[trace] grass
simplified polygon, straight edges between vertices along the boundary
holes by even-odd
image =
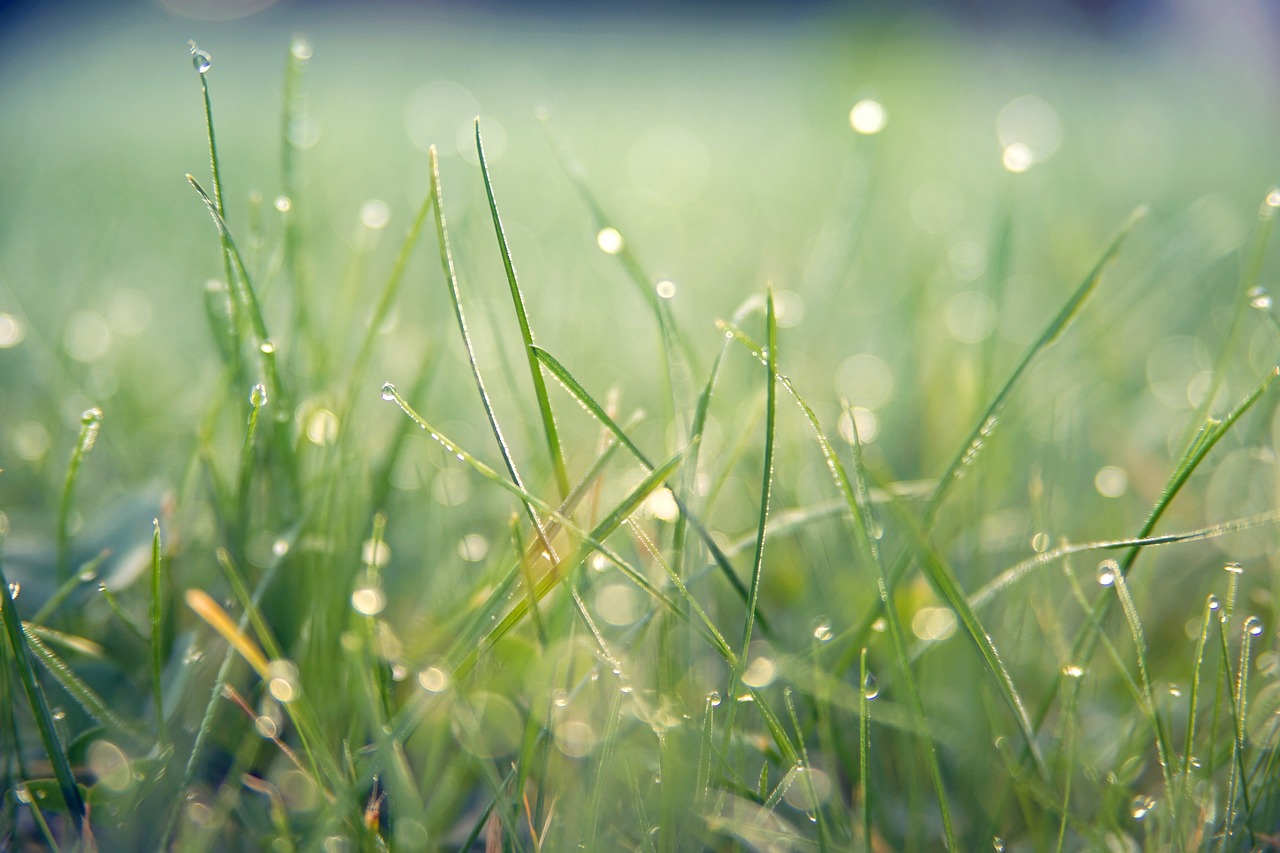
[[[931,219],[956,186],[917,190],[915,224],[905,222],[888,131],[815,173],[838,190],[820,228],[766,275],[708,281],[702,259],[681,260],[640,228],[609,179],[591,178],[570,151],[575,138],[542,116],[543,147],[522,155],[557,175],[559,214],[544,247],[528,240],[528,202],[482,119],[468,123],[463,157],[444,138],[414,168],[413,199],[366,207],[337,263],[325,204],[325,171],[300,128],[310,121],[310,45],[289,46],[279,140],[281,195],[246,203],[230,191],[216,65],[192,42],[210,176],[192,176],[182,242],[214,280],[203,294],[209,364],[189,378],[191,406],[139,391],[171,380],[112,364],[116,388],[43,454],[20,453],[4,473],[5,527],[22,528],[43,515],[48,544],[10,549],[0,582],[17,591],[4,599],[0,681],[2,844],[66,849],[1258,850],[1280,833],[1274,452],[1276,321],[1263,290],[1276,195],[1258,185],[1251,236],[1214,251],[1212,232],[1254,210],[1175,206],[1164,195],[1127,217],[1101,192],[1034,212],[1033,183],[1052,167],[974,181],[990,233],[937,231]],[[49,388],[81,387],[54,329],[6,285],[0,308],[28,337],[12,349],[48,358]],[[40,388],[16,384],[1,404],[30,412]],[[2,428],[7,447],[30,447],[31,420]],[[1150,296],[1152,283],[1182,286],[1180,311]],[[377,242],[404,212],[403,240],[389,249]],[[766,161],[764,184],[791,167]]]

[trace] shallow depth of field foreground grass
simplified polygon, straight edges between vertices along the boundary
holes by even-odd
[[[183,82],[181,102],[150,129],[185,166],[169,175],[112,176],[130,143],[107,126],[91,147],[48,155],[10,129],[8,141],[47,171],[4,171],[11,193],[0,250],[0,521],[4,529],[0,710],[0,846],[23,849],[910,850],[1252,850],[1280,846],[1279,419],[1280,323],[1266,287],[1280,269],[1269,244],[1278,207],[1273,115],[1243,123],[1248,95],[1219,107],[1229,154],[1175,105],[1208,95],[1112,57],[1059,57],[1067,69],[992,82],[960,41],[920,41],[886,30],[879,64],[816,50],[841,36],[800,32],[760,63],[781,81],[747,99],[728,74],[658,108],[629,88],[594,116],[568,96],[487,113],[448,72],[361,97],[363,65],[325,71],[325,38],[277,44],[275,76],[219,90],[237,71],[214,43],[166,46],[164,73]],[[474,86],[529,86],[514,58]],[[45,258],[18,237],[38,229],[66,258]],[[752,66],[746,38],[724,49],[729,69]],[[13,116],[37,116],[37,101],[6,94]],[[64,220],[55,186],[83,210]],[[947,89],[948,68],[975,85]]]

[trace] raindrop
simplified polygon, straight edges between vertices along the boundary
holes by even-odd
[[[291,199],[285,195],[279,195],[273,200],[273,205],[278,212],[285,213],[290,212],[292,205]]]
[[[90,582],[96,579],[98,575],[98,571],[96,566],[92,565],[81,570],[78,577],[81,582]]]
[[[1182,688],[1176,684],[1169,684],[1168,691],[1170,695],[1176,698],[1182,696],[1183,694]]]
[[[873,674],[868,673],[863,683],[862,688],[863,696],[868,700],[873,700],[879,695],[880,689],[877,680]]]
[[[1263,632],[1263,627],[1262,620],[1255,615],[1248,618],[1243,625],[1244,629],[1250,636],[1260,636]]]
[[[267,339],[262,342],[259,346],[260,352],[265,355],[273,355],[276,351],[276,345],[273,340]]]
[[[1063,667],[1062,672],[1064,676],[1075,679],[1079,679],[1084,675],[1085,671],[1079,664],[1068,664]]]
[[[712,707],[717,707],[721,704],[722,700],[721,694],[717,691],[713,691],[707,695],[707,703]]]
[[[1102,586],[1110,586],[1114,584],[1119,573],[1119,568],[1118,563],[1114,560],[1108,559],[1099,564],[1097,571],[1097,582]]]
[[[1252,307],[1262,310],[1267,310],[1271,308],[1273,303],[1272,298],[1265,287],[1257,286],[1250,289],[1247,294]]]
[[[677,287],[672,281],[664,279],[657,282],[656,287],[656,291],[658,296],[664,299],[671,299],[676,293]]]
[[[206,74],[211,68],[211,55],[205,51],[200,49],[193,39],[188,41],[189,46],[192,58],[192,64],[196,71],[202,75]]]
[[[825,619],[820,617],[815,623],[812,634],[814,639],[819,642],[825,643],[831,640],[833,636],[832,629],[830,625]]]
[[[258,383],[253,386],[250,393],[249,398],[251,405],[255,410],[265,405],[268,399],[267,389],[264,384]]]
[[[1244,570],[1241,564],[1232,562],[1224,565],[1224,571],[1234,574],[1242,574]]]
[[[91,427],[100,424],[104,417],[103,411],[100,408],[94,407],[84,411],[81,416],[81,422],[83,426]]]
[[[297,37],[292,41],[291,48],[291,53],[294,58],[300,60],[307,60],[311,58],[313,54],[313,50],[312,46],[308,40],[301,37]]]
[[[994,836],[992,842],[993,850],[997,853],[1002,853],[1005,849],[1005,842],[1000,836]]]
[[[11,599],[15,599],[19,596],[21,589],[20,583],[16,582],[9,582],[8,587],[9,595]]]
[[[25,804],[31,804],[33,801],[31,794],[25,783],[20,783],[14,787],[14,795],[18,802]]]
[[[381,398],[385,401],[394,401],[396,396],[396,390],[394,385],[390,382],[385,382],[381,389]]]
[[[1280,207],[1280,188],[1272,188],[1266,197],[1265,202],[1269,207],[1274,208]]]
[[[1216,611],[1220,609],[1221,605],[1219,600],[1216,595],[1210,594],[1207,599],[1207,603],[1209,610]]]

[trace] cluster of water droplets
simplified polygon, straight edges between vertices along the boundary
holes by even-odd
[[[84,411],[81,416],[81,432],[79,448],[81,454],[87,453],[93,449],[99,434],[104,415],[100,408],[94,407]]]

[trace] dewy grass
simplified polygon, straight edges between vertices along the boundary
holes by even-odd
[[[70,463],[45,490],[51,553],[7,557],[0,579],[23,581],[5,600],[0,720],[0,845],[114,849],[294,849],[681,850],[1098,849],[1247,850],[1269,842],[1280,820],[1274,724],[1277,660],[1272,557],[1280,509],[1270,504],[1223,512],[1222,491],[1247,492],[1253,481],[1218,459],[1265,445],[1272,426],[1275,332],[1237,302],[1206,308],[1200,332],[1216,341],[1190,428],[1173,417],[1114,440],[1141,448],[1130,499],[1103,508],[1081,472],[1107,437],[1063,423],[1030,427],[1036,395],[1058,397],[1051,347],[1100,390],[1149,366],[1076,357],[1110,322],[1108,295],[1162,262],[1129,236],[1141,207],[1092,262],[1069,247],[1099,239],[1068,222],[1073,241],[1038,232],[1008,174],[992,189],[990,260],[981,289],[997,312],[1012,312],[1027,247],[1053,242],[1054,268],[1088,270],[1072,289],[1018,315],[1021,356],[996,335],[968,347],[944,338],[896,341],[881,354],[905,359],[892,403],[867,403],[867,382],[832,383],[823,359],[871,348],[874,340],[813,341],[793,326],[796,294],[844,322],[843,271],[816,264],[812,277],[778,264],[727,322],[698,317],[623,233],[661,242],[604,211],[625,207],[559,156],[582,216],[557,218],[524,250],[518,176],[469,124],[464,161],[433,147],[406,192],[403,236],[382,252],[371,238],[350,247],[356,259],[335,282],[306,136],[309,42],[296,40],[286,58],[279,201],[238,219],[214,136],[209,55],[195,47],[212,179],[189,178],[217,229],[208,260],[225,279],[205,294],[221,372],[195,396],[207,415],[108,401],[114,445],[85,465],[103,415],[91,408],[75,433]],[[131,428],[165,417],[190,446],[175,515],[119,538],[87,535],[103,467],[145,450]],[[877,267],[891,249],[867,246],[897,169],[889,139],[875,149],[876,194],[848,200],[858,232],[814,241],[851,268]],[[595,241],[604,252],[589,277],[609,298],[546,312],[545,289]],[[1231,287],[1240,301],[1268,278],[1271,195]],[[1195,429],[1158,489],[1164,437]],[[897,280],[924,329],[934,291]],[[1247,536],[1268,544],[1238,557],[1248,573],[1216,569]],[[624,361],[624,342],[647,325],[649,361]],[[1104,556],[1112,590],[1071,559]],[[969,377],[966,384],[910,350],[918,344]],[[447,218],[441,178],[471,182],[472,195],[451,191]],[[608,352],[584,348],[591,325],[611,338]],[[1215,420],[1219,387],[1244,400]],[[1136,535],[1124,538],[1125,514],[1149,506]],[[1139,553],[1159,562],[1150,573],[1131,572]],[[1090,219],[1104,224],[1115,211],[1098,200]],[[937,406],[950,426],[928,423]]]

